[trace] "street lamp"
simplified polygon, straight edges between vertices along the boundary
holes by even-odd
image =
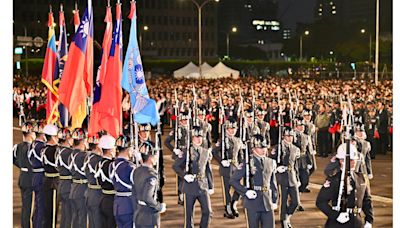
[[[142,44],[142,33],[140,30],[139,37],[139,45],[141,49],[143,49]],[[143,25],[143,31],[145,32],[149,30],[149,28],[146,24],[144,27]]]
[[[200,4],[195,0],[191,0],[196,6],[198,10],[198,40],[199,48],[198,46],[199,52],[198,50],[199,56],[199,73],[201,78],[202,76],[201,68],[202,60],[202,22],[202,8],[208,3],[213,1],[215,2],[219,2],[219,0],[207,0]]]
[[[370,64],[372,60],[372,37],[370,32],[368,32],[369,34],[369,58],[368,60]],[[366,29],[362,29],[359,31],[363,34],[367,33],[366,32]]]
[[[227,47],[227,56],[229,59],[229,47],[230,41],[229,37],[231,32],[234,33],[238,32],[237,31],[237,27],[232,27],[232,28],[227,34],[227,41],[226,39]]]
[[[303,58],[303,34],[301,34],[300,37],[300,60],[304,59]],[[304,33],[305,36],[308,36],[310,33],[307,29]]]

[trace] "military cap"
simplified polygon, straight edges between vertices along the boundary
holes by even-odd
[[[230,117],[226,120],[225,124],[227,128],[237,128],[238,126],[237,127],[237,122],[235,118],[231,117]]]
[[[97,133],[92,136],[88,137],[88,143],[91,144],[99,144],[99,141],[102,135],[100,132],[98,133]]]
[[[256,115],[264,115],[267,113],[260,107],[259,106],[256,110]]]
[[[21,127],[21,131],[24,133],[28,133],[33,132],[34,125],[33,123],[28,121],[29,122],[24,122]]]
[[[364,124],[363,124],[360,122],[356,122],[354,127],[355,129],[355,131],[360,131],[364,132],[365,131]]]
[[[116,141],[116,143],[115,143],[119,150],[127,148],[132,146],[131,141],[129,136],[124,135],[120,135]]]
[[[283,135],[286,136],[294,136],[295,134],[295,133],[292,129],[291,127],[285,127],[283,131]]]
[[[139,148],[140,153],[147,155],[152,155],[156,154],[157,151],[155,150],[153,146],[149,141],[146,141],[140,145]]]
[[[200,115],[206,115],[206,111],[207,111],[205,107],[201,106],[203,107],[199,107],[197,110],[197,114]]]
[[[139,132],[144,131],[150,131],[151,129],[151,125],[148,123],[144,123],[146,124],[139,124],[138,129],[139,127]]]
[[[253,109],[249,108],[251,109],[247,109],[245,113],[245,116],[249,118],[249,117],[253,117],[254,116]]]
[[[186,111],[184,111],[180,113],[180,119],[182,120],[186,120],[190,119],[189,113]]]
[[[203,131],[201,127],[199,126],[193,126],[192,132],[192,136],[195,137],[202,137],[203,135]]]
[[[267,148],[268,146],[267,142],[264,137],[260,134],[257,134],[253,135],[253,136],[251,140],[251,144],[252,148]]]
[[[58,133],[57,135],[59,139],[66,140],[68,136],[69,138],[71,135],[71,131],[70,133],[69,129],[65,128],[60,128],[58,129]]]
[[[73,131],[72,136],[72,138],[75,140],[81,140],[86,138],[87,136],[85,131],[81,128],[77,128]]]
[[[43,129],[43,133],[47,135],[53,136],[57,136],[58,132],[58,130],[57,126],[56,126],[52,124],[47,124]]]
[[[304,126],[305,125],[304,120],[302,117],[296,117],[294,120],[294,125],[297,126],[303,125]]]
[[[33,132],[41,134],[45,133],[43,131],[44,126],[45,128],[45,123],[43,122],[36,122],[38,123],[34,123],[33,128]]]
[[[308,114],[308,116],[312,116],[312,111],[309,109],[304,109],[302,114],[303,116],[307,116]]]

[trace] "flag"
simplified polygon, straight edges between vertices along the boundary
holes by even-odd
[[[151,123],[152,125],[156,125],[160,119],[156,106],[156,102],[149,97],[145,81],[144,73],[137,40],[136,8],[136,4],[133,2],[131,2],[131,11],[129,17],[132,21],[131,20],[131,25],[129,41],[126,57],[124,63],[121,84],[122,88],[129,92],[131,100],[132,110],[134,116],[134,120],[138,123]]]
[[[61,4],[60,8],[59,19],[60,31],[59,40],[58,51],[57,49],[58,56],[57,61],[58,59],[58,78],[53,83],[55,87],[55,88],[58,92],[58,86],[63,74],[64,68],[65,63],[68,57],[67,37],[66,32],[65,19],[63,9],[63,5]],[[59,103],[58,107],[60,123],[62,127],[67,127],[68,125],[68,112],[66,108],[63,104]]]
[[[91,88],[88,88],[88,84],[93,80],[92,72],[93,56],[93,13],[91,0],[88,0],[88,5],[78,28],[69,49],[69,57],[65,64],[64,71],[59,90],[59,98],[62,104],[65,105],[72,116],[72,129],[83,126],[81,125],[86,116],[86,98],[91,95]]]
[[[78,29],[80,24],[79,10],[77,6],[77,3],[75,3],[75,9],[73,10],[74,18],[73,16],[74,20],[74,22],[75,34]]]
[[[89,136],[94,135],[102,129],[99,123],[100,119],[100,114],[98,111],[98,104],[100,100],[102,91],[101,90],[101,85],[104,84],[105,73],[110,50],[112,37],[112,18],[111,7],[107,7],[106,14],[104,22],[106,22],[106,27],[103,39],[102,48],[102,53],[100,62],[100,66],[98,67],[96,79],[96,83],[94,84],[93,95],[92,111],[90,117],[90,121],[88,131]]]
[[[59,114],[57,109],[58,105],[57,101],[58,97],[57,91],[53,84],[58,76],[58,72],[57,51],[56,46],[55,31],[54,29],[55,25],[53,15],[51,9],[48,16],[48,25],[49,29],[48,34],[48,41],[44,63],[42,71],[42,77],[41,81],[44,83],[47,88],[46,116],[47,122],[52,124],[56,122],[58,119]]]
[[[121,129],[122,121],[122,111],[121,107],[122,97],[122,90],[120,84],[122,72],[122,35],[122,25],[121,4],[117,2],[116,9],[116,22],[108,58],[106,71],[103,82],[101,82],[101,95],[97,110],[99,113],[99,126],[109,134],[116,138],[120,135],[122,128]]]

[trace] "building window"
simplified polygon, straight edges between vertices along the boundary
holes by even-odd
[[[171,48],[169,52],[169,56],[173,56],[173,51],[175,51]]]
[[[176,25],[180,25],[180,18],[178,17],[176,17]]]

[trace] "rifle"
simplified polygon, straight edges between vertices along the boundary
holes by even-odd
[[[348,107],[344,107],[342,115],[344,121],[343,121],[345,129],[345,132],[346,154],[344,161],[344,166],[342,170],[339,189],[338,197],[337,201],[337,205],[333,207],[334,210],[339,211],[346,211],[347,207],[347,200],[348,196],[347,189],[347,185],[350,175],[350,151],[351,131],[353,130],[354,124],[354,119],[353,112],[351,104],[351,100],[349,96],[348,99]]]
[[[178,132],[179,116],[179,103],[178,101],[176,89],[175,90],[175,106],[174,106],[176,118],[175,122],[174,137],[174,149],[177,149],[178,147]]]
[[[225,160],[225,135],[224,122],[223,122],[225,118],[225,110],[222,101],[221,95],[219,93],[219,99],[220,107],[219,105],[220,119],[219,132],[221,135],[221,145],[222,143],[221,156],[222,160]],[[222,108],[222,112],[221,110]]]
[[[280,88],[278,87],[278,120],[278,143],[277,160],[278,165],[280,162],[281,153],[281,149],[282,131],[282,110],[280,106],[280,102],[281,98]]]
[[[191,130],[190,123],[191,118],[192,120],[191,113],[192,115],[192,111],[189,106],[189,115],[188,115],[189,117],[187,129],[187,133],[186,137],[187,137],[186,143],[187,141],[187,145],[186,150],[187,148],[186,155],[186,162],[185,167],[186,173],[189,173],[189,168],[190,152],[190,144],[191,146],[190,139],[190,128]]]
[[[194,86],[193,84],[192,90],[194,99],[193,97],[193,107],[192,105],[193,113],[193,122],[192,126],[193,125],[197,124],[197,96],[196,91]]]
[[[155,136],[155,150],[159,155],[160,157],[159,151],[160,153],[161,149],[159,145],[160,143],[161,133],[160,126],[160,122],[158,122],[157,125],[157,130]],[[159,160],[157,162],[156,166],[156,170],[158,177],[159,181],[160,181],[159,168]],[[155,189],[154,196],[154,200],[157,201],[157,193],[159,186],[156,188]]]
[[[248,147],[248,140],[246,136],[246,126],[245,128],[241,123],[242,133],[241,139],[245,146],[245,165],[246,175],[245,180],[246,188],[249,189],[250,189],[250,163]],[[241,114],[241,120],[243,123],[242,119],[244,115],[243,102],[242,95],[241,97],[241,107],[242,105]]]
[[[255,102],[254,90],[252,86],[251,90],[252,88],[252,100],[253,114],[253,125],[257,124],[256,123],[255,112],[256,107]]]
[[[288,91],[289,95],[289,99],[290,107],[289,113],[290,123],[290,127],[293,128],[294,124],[293,125],[294,119],[294,113],[293,109],[294,109],[293,105],[292,98],[290,90]]]

